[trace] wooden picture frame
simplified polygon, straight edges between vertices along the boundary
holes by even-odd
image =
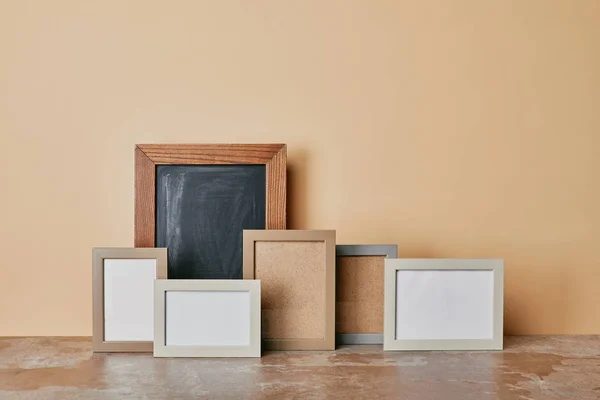
[[[261,279],[262,289],[262,297],[263,339],[265,348],[272,350],[335,350],[335,230],[244,230],[244,279]],[[319,337],[265,337],[265,328],[269,331],[281,328],[285,319],[304,324],[310,324],[307,320],[312,315],[317,315],[323,319],[316,322],[311,332],[321,332]],[[293,297],[292,302],[309,307],[297,298],[304,290],[317,290],[322,287],[321,301],[309,306],[314,307],[292,312],[307,313],[306,318],[295,316],[290,318],[285,315],[286,309],[280,309],[275,312],[271,306],[280,302],[288,304],[289,296]],[[269,260],[271,270],[282,270],[288,281],[283,283],[262,277],[257,271],[263,264],[262,259],[257,263],[258,255],[256,249],[257,243],[276,247],[275,254],[269,255],[277,258]],[[313,254],[303,246],[311,246],[322,241],[323,247],[316,246]],[[305,268],[285,272],[287,260],[293,269],[300,265]],[[296,251],[299,244],[302,248],[293,255],[283,253]],[[309,277],[311,268],[315,270],[315,275]],[[311,288],[310,281],[317,283]],[[312,263],[322,263],[321,267]],[[292,274],[302,278],[297,280]],[[278,321],[272,325],[269,321]],[[288,333],[294,329],[287,328]],[[309,297],[317,299],[316,295]]]
[[[385,259],[384,350],[503,350],[503,313],[504,261],[497,259]],[[399,320],[397,307],[398,303],[402,305],[404,320]],[[413,298],[407,299],[414,287],[420,287]],[[405,323],[401,330],[406,331],[398,338],[399,322]],[[397,289],[400,279],[406,279],[402,284],[404,290]],[[404,278],[398,276],[398,272],[403,273],[409,272]],[[433,301],[428,300],[430,295],[436,297]],[[420,274],[421,281],[414,278]]]
[[[169,166],[182,168],[202,165],[216,167],[264,166],[265,173],[264,180],[266,191],[262,200],[266,203],[266,209],[259,212],[264,214],[264,229],[286,229],[286,176],[287,148],[285,144],[137,144],[135,150],[135,216],[134,239],[135,247],[155,247],[157,238],[157,169]],[[173,279],[197,279],[201,278],[232,279],[241,279],[242,259],[241,251],[242,243],[241,231],[233,240],[237,249],[233,252],[222,248],[210,250],[211,254],[226,254],[230,257],[234,257],[235,261],[222,259],[224,265],[219,268],[230,268],[219,272],[201,270],[207,266],[215,264],[214,259],[203,267],[197,260],[184,263],[187,270],[181,274],[179,263],[172,259],[180,254],[175,248],[167,243],[162,243],[163,247],[170,247],[170,274]],[[204,230],[215,235],[214,227]],[[204,256],[209,250],[204,246]],[[224,257],[216,255],[212,258]],[[233,273],[231,269],[238,271]]]
[[[260,281],[256,280],[156,280],[154,289],[155,333],[153,352],[154,357],[261,357],[260,326],[261,322],[260,313],[261,292]],[[168,301],[177,301],[167,299],[170,291],[174,295],[185,295],[181,301],[173,305],[176,316],[168,319]],[[228,319],[226,310],[233,310],[239,314]],[[200,300],[187,296],[194,293],[202,296]],[[224,299],[234,293],[239,296],[234,299]],[[205,343],[203,344],[187,344],[191,340]],[[169,333],[169,329],[179,329],[179,333]],[[170,335],[177,344],[167,342]],[[233,344],[243,341],[245,345]],[[214,344],[215,340],[223,343]],[[178,327],[182,324],[188,324],[183,327]],[[237,324],[237,330],[232,326]]]
[[[336,328],[340,321],[343,312],[340,308],[340,304],[344,293],[344,288],[340,286],[340,283],[342,271],[339,264],[339,257],[372,257],[374,256],[388,258],[397,258],[398,245],[336,245],[336,272],[337,276],[336,285]],[[381,331],[374,333],[348,333],[336,332],[336,343],[341,344],[353,345],[362,344],[369,344],[378,345],[383,344],[383,301],[384,273],[384,265],[381,265],[381,297],[380,301],[381,313],[380,317]],[[352,295],[357,295],[356,291],[352,289]],[[364,302],[361,302],[360,306],[364,306]]]
[[[167,248],[149,248],[145,249],[131,248],[94,248],[92,252],[93,266],[93,280],[92,284],[93,300],[93,332],[92,347],[94,352],[152,352],[153,346],[153,341],[113,340],[106,340],[105,333],[105,261],[110,260],[119,261],[120,265],[127,264],[132,265],[132,263],[122,263],[122,261],[149,260],[155,260],[155,275],[148,280],[146,274],[143,279],[149,281],[144,283],[144,298],[135,297],[142,302],[140,306],[144,308],[145,314],[152,313],[153,287],[153,279],[167,279]],[[132,307],[132,303],[127,303],[125,308]],[[135,280],[135,275],[127,278]],[[149,294],[149,298],[145,298],[145,294]]]

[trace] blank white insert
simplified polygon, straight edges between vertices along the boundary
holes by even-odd
[[[398,270],[396,276],[397,293],[396,302],[396,340],[453,339],[491,339],[493,335],[493,314],[494,280],[493,271],[468,270]]]
[[[104,341],[153,341],[154,333],[154,281],[156,277],[156,259],[104,259]]]
[[[250,346],[250,292],[238,291],[168,291],[165,298],[166,328],[166,345],[199,346]]]

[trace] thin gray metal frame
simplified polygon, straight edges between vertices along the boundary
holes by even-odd
[[[360,245],[355,244],[351,245],[336,245],[336,258],[340,256],[344,257],[359,256],[384,256],[389,259],[393,259],[397,258],[397,245]],[[383,333],[340,333],[336,332],[336,343],[345,345],[368,344],[380,345],[383,344]]]

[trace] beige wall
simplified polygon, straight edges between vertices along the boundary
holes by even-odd
[[[133,149],[135,143],[280,142],[289,144],[290,228],[336,228],[339,243],[398,243],[400,257],[500,257],[506,260],[506,331],[511,334],[600,333],[600,22],[600,2],[595,0],[401,1],[42,1],[3,0],[0,4],[0,181],[0,335],[91,335],[91,247],[133,245]]]

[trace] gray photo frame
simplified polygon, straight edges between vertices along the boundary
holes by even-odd
[[[504,261],[500,259],[386,259],[385,264],[384,320],[384,351],[391,350],[405,350],[409,351],[418,350],[503,350],[503,317],[504,309],[503,305],[504,295]],[[450,270],[459,271],[492,271],[494,276],[492,300],[493,307],[492,324],[492,337],[488,339],[455,338],[449,339],[396,339],[397,270],[446,271]]]
[[[337,257],[350,257],[373,256],[382,256],[391,259],[397,258],[398,246],[396,245],[367,245],[351,244],[349,245],[336,245],[336,263],[337,261]],[[346,333],[336,332],[336,343],[344,345],[370,344],[379,345],[383,344],[383,332],[379,333]],[[339,291],[339,288],[335,291]]]
[[[153,357],[261,357],[261,286],[259,280],[169,280],[155,280],[154,303],[154,336]],[[181,292],[249,292],[250,296],[249,323],[249,342],[248,346],[234,345],[167,345],[167,295],[168,291]]]

